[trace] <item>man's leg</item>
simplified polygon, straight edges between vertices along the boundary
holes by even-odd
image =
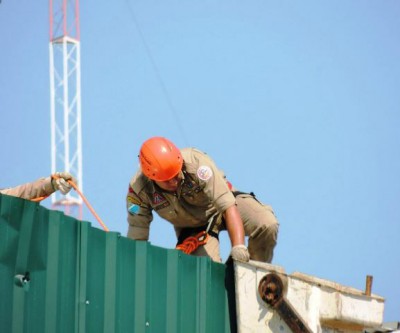
[[[213,261],[218,262],[222,262],[220,255],[219,241],[216,237],[209,236],[209,238],[206,244],[201,246],[196,250],[192,253],[192,255],[197,256],[209,256]]]
[[[250,259],[269,263],[272,261],[274,248],[276,247],[279,224],[271,207],[267,205],[262,204],[251,195],[247,194],[239,194],[236,198],[239,211],[244,224],[245,233],[248,237],[248,248],[250,255]]]

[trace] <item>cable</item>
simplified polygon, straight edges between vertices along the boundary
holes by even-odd
[[[128,0],[126,0],[127,7],[128,7],[131,18],[137,30],[151,64],[156,75],[156,77],[161,87],[163,93],[166,99],[168,106],[172,112],[177,124],[179,130],[183,138],[186,145],[188,145],[188,141],[186,137],[184,129],[181,123],[177,112],[173,104],[166,86],[154,59],[152,55],[149,47],[147,44],[143,34],[137,21],[133,9]]]

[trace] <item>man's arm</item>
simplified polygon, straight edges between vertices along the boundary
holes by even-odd
[[[131,186],[129,186],[126,201],[128,228],[127,237],[132,239],[139,240],[143,240],[147,241],[149,238],[149,234],[150,224],[153,218],[152,211],[150,207],[142,201],[142,200],[133,190]]]
[[[3,194],[18,197],[25,199],[30,200],[43,196],[47,196],[53,193],[55,190],[52,185],[51,180],[51,176],[46,178],[41,178],[33,182],[17,186],[12,188],[8,188],[0,191]]]
[[[29,200],[42,197],[46,197],[58,190],[63,194],[67,194],[71,190],[72,186],[68,182],[68,180],[72,180],[75,184],[76,182],[75,178],[69,173],[67,172],[58,172],[51,176],[45,178],[41,178],[33,182],[2,190],[0,190],[0,193],[12,196],[14,196]]]
[[[224,213],[224,216],[228,233],[230,238],[232,247],[236,246],[237,245],[244,245],[245,241],[243,223],[236,205],[232,205],[234,206],[230,206]]]
[[[227,229],[231,241],[232,249],[230,254],[233,259],[241,261],[248,262],[250,258],[249,253],[245,244],[245,234],[242,220],[239,212],[236,205],[232,205],[224,212],[224,216]]]
[[[128,228],[127,237],[136,240],[143,240],[148,241],[149,237],[150,223],[152,219],[144,215],[132,214],[128,212]]]

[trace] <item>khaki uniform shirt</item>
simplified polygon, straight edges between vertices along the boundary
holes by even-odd
[[[55,191],[52,185],[50,176],[46,178],[40,178],[34,182],[25,184],[15,187],[11,188],[1,189],[0,192],[2,194],[19,197],[25,199],[31,200],[39,197],[51,195]]]
[[[144,176],[140,170],[136,174],[131,180],[126,200],[129,226],[128,237],[140,240],[148,240],[150,224],[153,218],[152,212],[153,210],[161,217],[173,224],[179,236],[180,229],[186,227],[197,227],[207,225],[209,219],[216,213],[222,213],[237,202],[227,184],[225,177],[222,171],[218,169],[212,159],[204,153],[194,148],[186,148],[181,150],[184,161],[182,171],[183,179],[177,191],[173,193],[164,190],[159,187],[151,180]]]

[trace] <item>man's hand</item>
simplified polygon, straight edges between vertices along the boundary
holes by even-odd
[[[247,247],[244,245],[236,245],[231,249],[230,256],[235,260],[241,261],[243,262],[247,262],[250,260],[250,256]]]
[[[72,186],[68,182],[68,180],[72,180],[76,185],[76,181],[74,177],[68,172],[56,172],[52,177],[52,184],[55,190],[59,190],[62,194],[66,194],[71,190]]]

